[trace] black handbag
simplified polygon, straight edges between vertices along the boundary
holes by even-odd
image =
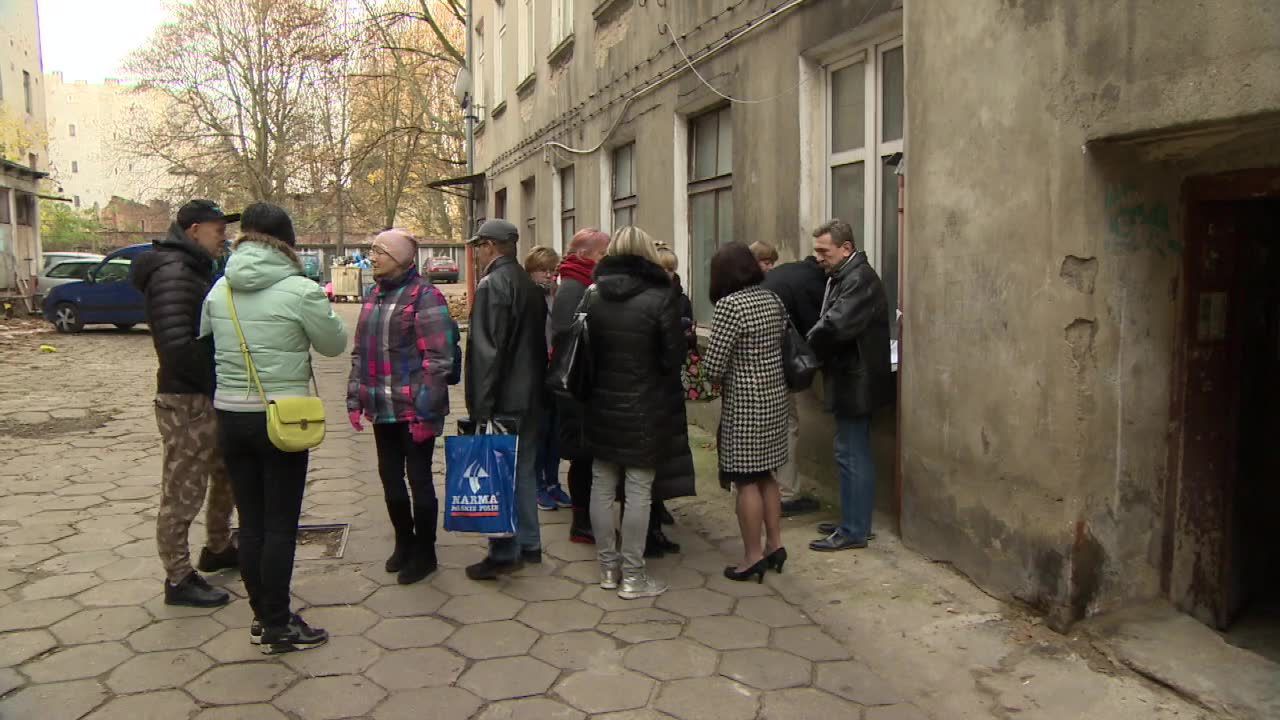
[[[782,352],[785,381],[791,391],[802,391],[810,387],[821,363],[805,339],[787,317],[784,331]]]
[[[548,369],[545,385],[552,394],[585,403],[589,396],[594,378],[593,361],[589,345],[589,336],[587,324],[587,314],[596,294],[595,285],[588,287],[576,311],[572,324],[556,338]]]

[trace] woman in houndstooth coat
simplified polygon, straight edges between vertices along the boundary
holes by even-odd
[[[771,566],[780,571],[787,556],[780,540],[781,497],[774,473],[787,461],[788,390],[783,372],[782,345],[786,316],[783,304],[774,293],[760,286],[764,276],[750,250],[741,242],[722,246],[710,261],[710,299],[715,303],[710,344],[704,362],[710,379],[722,385],[722,413],[718,436],[720,482],[726,489],[733,485],[738,490],[737,510],[746,553],[740,566],[725,568],[725,576],[735,580],[762,579],[765,569]],[[766,535],[765,543],[760,542],[762,525]]]

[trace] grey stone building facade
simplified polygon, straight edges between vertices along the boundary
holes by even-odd
[[[1263,280],[1275,267],[1280,166],[1280,8],[1265,0],[1198,4],[1138,0],[1101,4],[1045,0],[504,0],[476,0],[472,38],[476,51],[477,171],[486,174],[480,214],[513,219],[531,244],[562,248],[575,229],[635,223],[673,246],[701,321],[709,320],[705,265],[718,242],[770,241],[787,261],[808,254],[809,230],[831,215],[850,220],[902,313],[898,403],[875,420],[882,519],[898,519],[904,543],[961,570],[993,593],[1029,602],[1062,623],[1139,601],[1164,598],[1218,626],[1275,591],[1276,561],[1257,549],[1268,511],[1275,518],[1280,460],[1267,446],[1280,396],[1274,283]],[[829,422],[812,396],[804,402],[801,462],[817,488],[834,489]],[[713,429],[714,407],[690,415]]]

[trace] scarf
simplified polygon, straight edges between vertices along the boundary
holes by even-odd
[[[587,259],[576,254],[566,256],[559,266],[559,274],[562,279],[571,279],[580,282],[585,286],[590,286],[593,282],[593,274],[597,261]]]

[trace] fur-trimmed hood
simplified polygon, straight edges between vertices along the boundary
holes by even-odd
[[[595,283],[602,297],[614,300],[623,300],[636,295],[650,288],[669,288],[671,284],[670,278],[662,267],[644,257],[631,255],[610,255],[600,260],[595,269]]]
[[[293,248],[286,243],[272,236],[254,232],[245,232],[233,244],[233,252],[227,264],[225,275],[233,289],[244,291],[260,290],[275,284],[284,278],[303,273],[301,262]]]

